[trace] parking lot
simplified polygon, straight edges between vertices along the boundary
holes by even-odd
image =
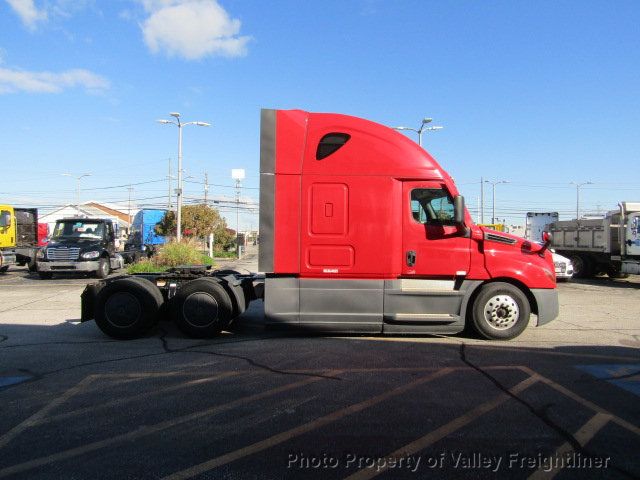
[[[639,478],[640,414],[640,330],[637,307],[640,303],[640,283],[637,279],[560,283],[561,317],[541,328],[529,327],[522,336],[510,342],[490,342],[463,335],[451,337],[359,337],[303,336],[265,330],[262,325],[262,304],[256,301],[229,333],[207,341],[186,338],[170,324],[161,324],[150,337],[126,342],[106,338],[91,321],[80,325],[80,293],[90,278],[63,277],[44,281],[19,269],[0,277],[0,478],[299,478],[409,478],[434,476],[448,478],[500,477],[505,478]],[[256,269],[254,252],[238,268]]]

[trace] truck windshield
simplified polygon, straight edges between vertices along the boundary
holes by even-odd
[[[104,224],[100,222],[84,221],[66,221],[62,222],[57,222],[51,238],[54,239],[64,238],[69,239],[75,238],[82,239],[101,239],[103,236],[104,228]]]

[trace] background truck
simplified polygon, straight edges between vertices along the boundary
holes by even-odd
[[[165,273],[123,276],[88,285],[82,295],[82,321],[93,319],[106,334],[119,338],[131,338],[145,334],[162,316],[170,318],[188,335],[199,337],[215,336],[246,309],[251,299],[264,299],[266,324],[325,332],[381,334],[455,334],[469,325],[485,338],[508,339],[518,336],[528,325],[531,312],[537,315],[538,326],[551,321],[558,315],[558,300],[551,252],[543,245],[474,225],[452,178],[425,150],[395,130],[366,120],[344,115],[263,109],[261,118],[260,171],[260,227],[259,270],[266,273],[244,275],[231,271],[208,271],[203,267],[177,268]]]
[[[617,210],[611,210],[601,219],[584,219],[565,221],[559,221],[549,224],[549,230],[553,236],[552,246],[561,254],[571,259],[576,277],[589,277],[602,273],[606,273],[613,278],[617,278],[631,274],[640,274],[640,202],[620,202]]]
[[[12,264],[21,266],[28,265],[30,271],[36,271],[36,257],[39,246],[38,213],[37,209],[33,208],[19,208],[6,205],[0,205],[0,272],[6,272]]]
[[[158,209],[141,209],[135,216],[131,224],[129,235],[122,254],[127,262],[135,261],[142,257],[150,257],[156,253],[158,247],[166,243],[166,238],[156,232],[156,226],[162,221],[168,210]]]
[[[86,218],[76,217],[58,220],[50,237],[48,245],[38,251],[37,269],[39,276],[43,279],[49,279],[57,272],[76,272],[95,273],[98,278],[106,278],[112,270],[123,268],[124,262],[122,256],[116,252],[115,243],[116,237],[112,220],[96,218]]]

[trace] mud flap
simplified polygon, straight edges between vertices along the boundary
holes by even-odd
[[[104,287],[104,283],[95,283],[87,285],[81,295],[81,322],[92,320],[95,318],[95,302],[98,292]]]

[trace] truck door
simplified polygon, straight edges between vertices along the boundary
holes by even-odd
[[[640,213],[633,213],[628,215],[626,238],[626,246],[627,255],[632,256],[640,256]]]
[[[0,206],[0,248],[12,248],[16,246],[16,232],[15,219],[13,209],[7,206]]]
[[[403,183],[403,222],[403,246],[402,273],[403,277],[452,279],[456,276],[465,276],[470,266],[470,239],[461,227],[455,224],[453,199],[444,185],[438,182],[411,181]]]
[[[115,254],[115,239],[116,239],[114,230],[111,222],[106,222],[105,234],[106,238],[105,237],[106,243],[106,249],[109,253],[110,257],[113,257]]]

